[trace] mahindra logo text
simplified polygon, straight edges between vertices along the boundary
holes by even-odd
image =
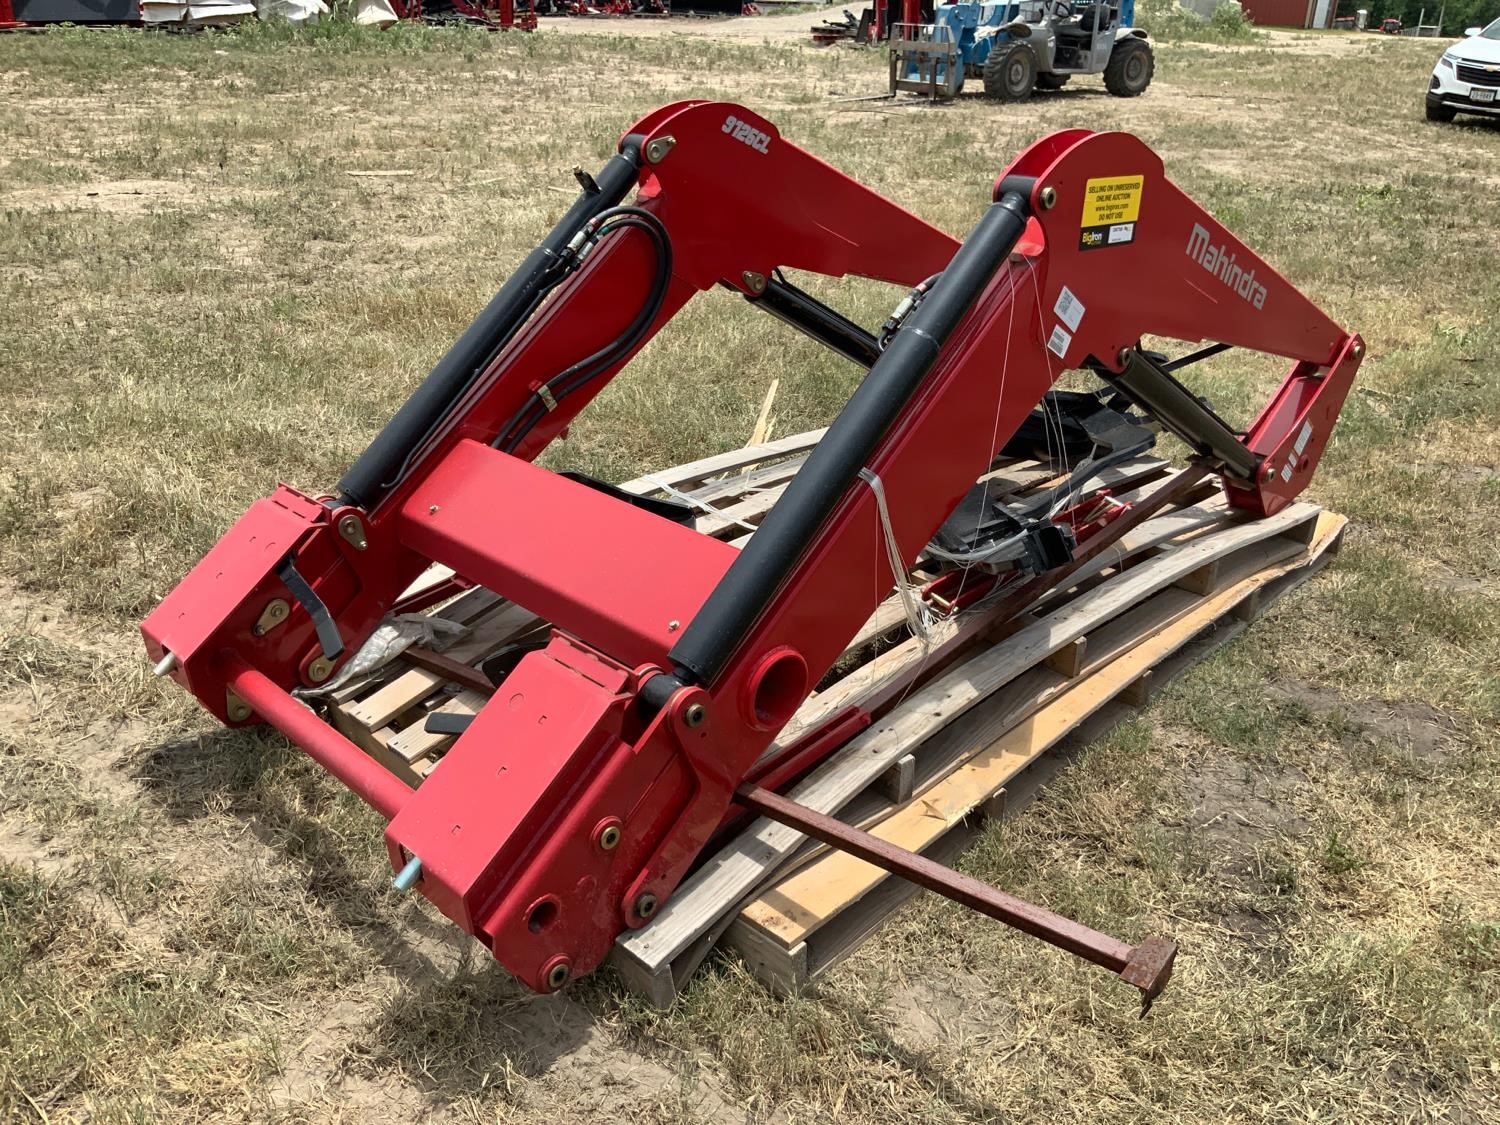
[[[1212,244],[1210,232],[1200,224],[1194,223],[1187,247],[1187,255],[1227,286],[1240,298],[1252,304],[1255,309],[1262,309],[1267,295],[1267,289],[1256,280],[1254,269],[1246,271],[1236,264],[1236,255]]]

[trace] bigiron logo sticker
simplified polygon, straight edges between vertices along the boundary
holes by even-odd
[[[1087,180],[1081,218],[1080,250],[1090,250],[1134,242],[1135,228],[1139,217],[1144,175],[1095,178]]]
[[[1237,256],[1220,245],[1213,244],[1210,232],[1200,224],[1194,223],[1186,249],[1187,255],[1237,295],[1258,310],[1263,308],[1267,295],[1266,287],[1256,280],[1254,268],[1247,271],[1237,264]]]

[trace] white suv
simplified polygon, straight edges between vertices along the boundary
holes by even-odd
[[[1429,121],[1451,122],[1458,112],[1500,116],[1500,18],[1483,28],[1470,28],[1464,31],[1465,39],[1444,52],[1434,69],[1426,97],[1426,116]]]

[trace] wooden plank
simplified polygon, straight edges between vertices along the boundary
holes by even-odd
[[[753,927],[732,925],[724,935],[725,944],[737,951],[756,977],[776,994],[784,996],[796,995],[808,980],[807,946],[801,943],[790,948],[785,947]]]
[[[421,669],[410,669],[369,695],[334,709],[373,731],[382,728],[403,712],[416,705],[445,682],[441,675]],[[515,604],[507,604],[476,626],[470,636],[450,647],[445,654],[467,664],[479,659],[537,625],[539,618]]]
[[[1143,707],[1149,702],[1152,692],[1153,672],[1148,669],[1129,683],[1119,694],[1121,701],[1133,707]]]
[[[412,724],[390,738],[387,745],[404,763],[415,763],[448,748],[457,739],[457,735],[429,733],[425,729],[425,721]],[[437,707],[432,708],[431,713],[471,716],[478,714],[490,697],[477,692],[465,690],[459,693]]]
[[[994,689],[1038,663],[1053,651],[1219,555],[1277,536],[1293,526],[1317,517],[1316,507],[1296,503],[1274,516],[1227,528],[1167,556],[1150,560],[1124,573],[963,664],[912,696],[879,722],[854,739],[791,791],[790,797],[820,812],[834,813],[913,746],[968,710]],[[654,966],[669,961],[800,844],[802,837],[794,829],[760,819],[685,881],[650,925],[618,938],[645,965]]]
[[[716,475],[747,466],[810,450],[818,443],[826,432],[827,427],[729,451],[652,473],[619,485],[625,491],[642,495],[660,490],[662,482],[682,490]]]
[[[333,712],[334,726],[358,745],[378,763],[410,787],[415,788],[421,783],[422,775],[389,749],[385,733],[381,731],[373,731],[337,711]]]
[[[1197,595],[1205,595],[1218,585],[1219,577],[1219,565],[1217,559],[1180,578],[1174,585],[1181,589]]]
[[[824,850],[808,841],[785,863],[704,929],[703,933],[672,960],[651,970],[627,948],[617,942],[609,958],[633,990],[658,1007],[666,1007],[690,981],[693,972],[727,929],[740,925],[739,911]],[[891,879],[843,913],[832,924],[812,934],[806,948],[806,974],[814,980],[886,921],[899,904],[918,892],[903,880]],[[1257,590],[1266,606],[1288,589],[1319,571],[1339,550],[1343,518],[1323,513],[1318,517],[1320,557]],[[1045,782],[1063,769],[1064,758],[1055,751],[1037,760],[1007,787],[1010,813],[1026,805]],[[1081,727],[1078,738],[1107,730],[1128,708],[1112,703]],[[1202,656],[1185,649],[1158,666],[1154,679],[1161,683]],[[981,717],[985,707],[978,707],[922,746],[924,758],[973,719]],[[1246,625],[1239,621],[1214,627],[1214,645],[1239,633]],[[1154,596],[1176,619],[1181,616],[1169,603],[1189,596],[1170,588]],[[1243,554],[1247,557],[1263,552],[1284,558],[1285,552],[1268,545]],[[952,770],[940,768],[923,783],[921,779],[923,759],[919,759],[919,784],[928,784]],[[968,837],[955,827],[948,837],[956,841],[954,856]],[[1099,658],[1098,631],[1091,638],[1091,665]],[[987,745],[1004,732],[1000,727],[976,744]],[[869,827],[877,819],[861,816],[855,821]],[[928,849],[942,863],[949,859]],[[992,707],[1003,706],[1003,700],[991,700]],[[1140,628],[1153,629],[1143,618]],[[1235,567],[1241,577],[1250,575]]]
[[[753,445],[764,444],[769,438],[774,423],[771,412],[779,387],[779,379],[772,379],[758,415],[748,444]]]
[[[1069,678],[1078,676],[1082,670],[1087,650],[1088,638],[1081,635],[1048,656],[1043,662],[1049,669]]]
[[[875,787],[883,797],[895,804],[902,804],[911,797],[915,781],[916,767],[916,757],[911,754],[905,754],[875,780]]]
[[[1172,625],[1147,638],[1093,674],[1075,684],[996,739],[980,753],[871,830],[876,836],[918,852],[971,812],[1054,743],[1105,704],[1151,674],[1152,669],[1225,616],[1233,606],[1261,587],[1295,571],[1306,571],[1332,541],[1333,527],[1328,536],[1316,542],[1312,555],[1300,552],[1291,560],[1266,569],[1206,599]],[[805,941],[809,934],[887,877],[888,873],[844,852],[830,851],[742,910],[742,915],[788,947]]]

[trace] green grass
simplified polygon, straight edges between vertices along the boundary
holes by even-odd
[[[404,27],[378,34],[333,23],[300,32],[260,25],[203,37],[71,32],[6,38],[0,62],[0,337],[6,341],[0,446],[0,1118],[20,1120],[1127,1120],[1486,1120],[1500,1115],[1500,889],[1493,860],[1500,845],[1500,552],[1500,257],[1488,236],[1500,131],[1484,122],[1434,127],[1420,120],[1431,46],[1382,38],[1296,55],[1282,41],[1161,47],[1153,90],[1120,102],[1084,83],[1017,108],[966,97],[946,109],[881,111],[835,99],[884,88],[879,54],[674,37],[492,35]],[[446,923],[389,893],[378,821],[308,761],[261,733],[225,733],[144,668],[134,624],[249,503],[281,480],[326,489],[571,200],[573,166],[597,167],[625,126],[662,101],[688,96],[745,100],[817,155],[957,235],[972,225],[1005,161],[1040,134],[1066,127],[1129,129],[1160,150],[1169,173],[1332,315],[1367,336],[1370,353],[1311,494],[1354,520],[1337,564],[1087,752],[1022,816],[990,830],[964,859],[966,870],[1114,932],[1174,934],[1183,946],[1174,986],[1143,1023],[1117,983],[944,902],[920,899],[806,999],[770,998],[733,956],[718,954],[673,1010],[647,1012],[605,971],[547,1000],[528,996]],[[773,377],[782,434],[826,422],[859,375],[716,291],[699,298],[582,416],[549,460],[617,478],[742,444]],[[1247,417],[1284,365],[1228,355],[1194,380],[1230,418]],[[808,282],[864,324],[879,324],[897,295],[871,282]]]

